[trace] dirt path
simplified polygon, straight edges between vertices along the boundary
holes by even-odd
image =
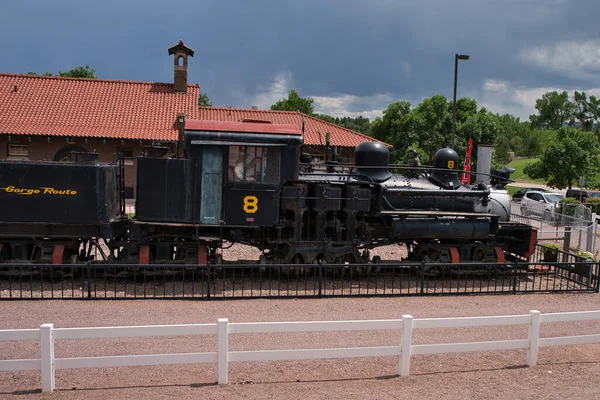
[[[544,184],[533,183],[527,182],[517,182],[519,181],[512,183],[508,186],[511,186],[523,188],[527,187],[530,188],[539,188],[546,189],[553,192],[559,193],[566,194],[566,189],[560,189],[554,188],[547,186]]]
[[[302,399],[342,398],[349,399],[441,399],[570,398],[591,399],[600,397],[600,345],[541,348],[538,367],[525,368],[525,350],[413,356],[410,377],[397,377],[398,357],[297,361],[230,363],[230,385],[223,387],[216,385],[216,366],[207,364],[179,366],[133,367],[56,371],[57,392],[50,394],[40,394],[41,380],[38,372],[0,372],[0,399],[134,399],[191,398]],[[202,323],[214,322],[220,317],[228,317],[231,322],[258,321],[386,319],[409,313],[416,318],[463,316],[523,314],[534,308],[543,312],[600,310],[600,294],[559,294],[546,295],[319,299],[311,300],[184,301],[35,301],[3,302],[0,311],[0,329],[34,328],[45,322],[52,322],[59,327]],[[62,357],[214,351],[217,342],[211,337],[165,337],[153,339],[132,338],[56,341],[56,357]],[[343,347],[399,345],[399,332],[383,331],[372,333],[352,332],[260,335],[256,334],[234,335],[230,340],[231,350]],[[527,337],[527,326],[502,326],[494,327],[416,330],[414,344],[514,339]],[[600,333],[600,321],[571,324],[548,324],[542,326],[541,337]],[[35,358],[40,353],[37,342],[0,342],[0,354],[2,359]]]

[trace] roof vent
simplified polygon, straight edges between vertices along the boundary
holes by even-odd
[[[246,122],[261,123],[265,123],[272,124],[272,121],[266,120],[256,119],[246,118],[245,118],[240,121],[241,122]]]

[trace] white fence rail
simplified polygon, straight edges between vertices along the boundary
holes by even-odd
[[[398,375],[409,376],[411,355],[494,350],[527,349],[526,361],[528,366],[536,366],[539,347],[600,343],[600,334],[562,337],[539,338],[540,324],[545,323],[590,320],[600,320],[600,311],[570,312],[543,314],[533,309],[529,314],[521,315],[475,317],[413,319],[412,315],[403,315],[402,319],[382,320],[234,323],[229,323],[227,319],[219,319],[216,324],[204,324],[79,328],[55,328],[50,323],[41,325],[40,329],[0,330],[0,341],[29,340],[40,340],[40,359],[0,360],[0,371],[41,370],[43,392],[52,392],[55,388],[54,370],[68,369],[148,365],[218,363],[218,384],[228,384],[228,363],[239,361],[298,360],[312,359],[392,356],[399,357]],[[175,336],[180,335],[218,335],[218,347],[216,352],[69,358],[56,358],[54,354],[54,341],[64,339]],[[399,346],[247,351],[228,351],[229,334],[249,333],[355,331],[358,330],[397,330],[403,332]],[[412,338],[414,329],[494,326],[499,325],[529,325],[528,337],[524,339],[498,341],[412,345]]]

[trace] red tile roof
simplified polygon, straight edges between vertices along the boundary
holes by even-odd
[[[370,137],[343,127],[338,126],[313,117],[304,115],[304,143],[307,145],[325,145],[325,138],[327,133],[330,133],[331,141],[331,146],[354,147],[363,142],[376,140]],[[279,124],[294,124],[301,126],[303,114],[299,112],[266,110],[242,109],[210,107],[200,107],[198,119],[207,120],[232,121],[241,121],[245,119],[270,121]]]
[[[178,113],[183,113],[192,118],[197,117],[198,108],[199,85],[189,85],[187,94],[173,92],[173,84],[95,79],[84,79],[11,74],[0,74],[0,133],[15,134],[115,138],[123,139],[176,140],[177,136],[176,121]]]
[[[167,83],[52,77],[0,73],[0,134],[46,135],[53,136],[112,138],[123,139],[177,141],[176,121],[178,113],[185,113],[187,119],[238,122],[245,119],[269,121],[273,123],[301,126],[303,115],[299,112],[209,107],[198,107],[199,85],[188,85],[188,94],[173,92],[173,84]],[[304,140],[305,145],[324,145],[326,134],[330,132],[331,146],[354,147],[365,141],[375,140],[367,136],[309,116],[304,116],[305,129]]]
[[[301,126],[296,124],[275,124],[269,121],[257,120],[246,120],[238,122],[226,121],[200,120],[195,120],[187,119],[185,122],[185,130],[191,130],[225,132],[267,133],[268,134],[272,133],[302,136]],[[243,122],[253,122],[250,124]]]

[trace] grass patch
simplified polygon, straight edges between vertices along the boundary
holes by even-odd
[[[529,158],[527,159],[515,160],[508,164],[508,167],[511,167],[515,169],[515,173],[511,174],[510,179],[517,181],[524,182],[545,184],[546,183],[544,179],[539,179],[535,180],[526,175],[523,171],[525,167],[529,164],[539,161],[539,158]]]
[[[508,185],[504,188],[506,188],[510,196],[512,197],[513,194],[517,191],[523,188],[521,187],[516,186]]]

